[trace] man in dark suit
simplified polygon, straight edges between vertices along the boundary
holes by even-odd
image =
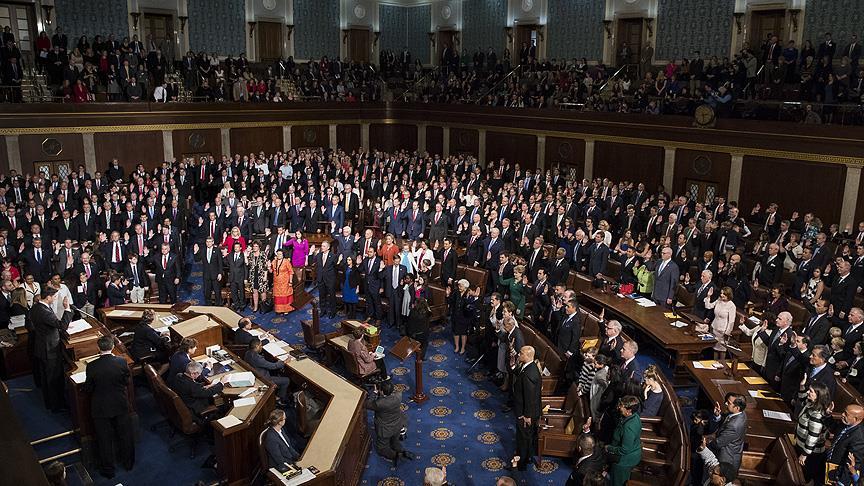
[[[145,303],[145,293],[150,287],[150,278],[142,260],[138,258],[138,254],[130,254],[128,263],[124,266],[123,271],[124,276],[128,283],[129,295],[131,303]]]
[[[810,339],[806,334],[796,335],[794,346],[790,348],[785,357],[780,369],[780,393],[784,402],[791,403],[797,398],[799,391],[800,383],[810,358]]]
[[[697,283],[688,283],[689,279],[689,274],[685,275],[685,287],[694,297],[693,314],[707,324],[712,318],[713,313],[705,307],[704,299],[710,296],[709,302],[716,301],[719,297],[720,292],[712,281],[713,273],[709,270],[703,270],[700,275],[700,281]]]
[[[434,246],[436,243],[440,244],[446,236],[449,224],[449,218],[443,209],[443,207],[440,203],[436,203],[435,211],[431,216],[429,223],[429,238],[430,244]]]
[[[156,279],[159,292],[159,303],[175,303],[177,299],[177,286],[180,282],[180,277],[181,273],[177,256],[170,253],[170,246],[162,243],[160,253],[154,255],[151,259],[151,264],[155,270]]]
[[[825,345],[817,345],[812,347],[809,357],[809,365],[805,371],[805,380],[799,391],[798,399],[794,402],[795,408],[794,412],[797,416],[806,400],[806,390],[814,383],[820,383],[828,387],[829,397],[836,397],[837,382],[834,375],[834,370],[828,362],[831,352],[830,347]]]
[[[829,303],[833,308],[834,323],[838,325],[845,325],[844,322],[853,305],[854,298],[858,285],[850,273],[851,269],[851,265],[848,261],[844,260],[837,266],[837,273],[834,278],[831,288]]]
[[[808,247],[803,249],[800,259],[796,259],[791,252],[787,252],[787,254],[796,264],[795,277],[795,281],[792,287],[792,296],[798,299],[801,299],[801,287],[810,280],[814,266],[812,258],[812,249]]]
[[[11,297],[12,292],[14,289],[14,284],[10,281],[7,280],[2,283],[2,292],[0,292],[0,329],[7,329],[10,323]]]
[[[395,262],[394,265],[386,266],[383,271],[384,285],[384,293],[388,300],[388,312],[386,318],[389,326],[394,327],[399,327],[400,317],[401,289],[403,280],[407,274],[407,270],[405,266]]]
[[[464,256],[464,261],[466,265],[478,267],[484,264],[484,260],[486,253],[484,249],[482,236],[479,227],[475,225],[471,230],[471,238],[466,242],[467,250]]]
[[[367,314],[369,319],[378,323],[382,318],[381,294],[382,282],[382,275],[383,261],[378,257],[374,246],[370,246],[366,251],[366,255],[360,266],[359,270],[364,277],[365,285],[365,296],[367,304]]]
[[[759,284],[769,287],[781,282],[783,274],[783,257],[779,255],[779,245],[772,243],[768,245],[767,254],[760,263],[760,270],[757,277]]]
[[[457,261],[458,256],[453,246],[453,242],[451,238],[445,238],[443,244],[443,249],[437,252],[436,257],[440,262],[441,274],[441,285],[445,287],[451,286],[455,279],[458,262]]]
[[[336,302],[336,287],[337,283],[336,266],[336,256],[330,252],[330,246],[329,242],[325,241],[321,243],[321,251],[315,255],[316,273],[316,277],[315,284],[318,285],[321,304],[321,310],[322,314],[329,314],[331,318],[335,317],[337,311]]]
[[[556,346],[559,352],[569,359],[578,354],[581,348],[580,340],[582,331],[582,318],[578,311],[578,305],[574,298],[567,302],[565,306],[566,316],[557,330],[556,342]]]
[[[483,240],[483,248],[485,252],[484,259],[484,267],[488,270],[489,280],[487,288],[490,293],[493,290],[495,285],[494,276],[498,269],[500,262],[500,256],[503,250],[503,243],[499,237],[500,233],[499,228],[491,228],[489,237]]]
[[[827,313],[828,309],[828,303],[823,297],[815,302],[812,313],[809,318],[804,324],[801,333],[808,336],[812,345],[819,345],[828,344],[829,338],[829,333],[831,326],[831,321]]]
[[[538,423],[541,413],[541,383],[540,369],[534,361],[535,351],[532,346],[523,346],[519,352],[518,361],[513,388],[513,413],[517,418],[516,453],[518,457],[517,466],[518,470],[527,470],[528,461],[532,461],[539,466],[538,445]]]
[[[222,300],[221,295],[223,268],[223,262],[221,250],[215,247],[213,239],[208,236],[205,242],[205,248],[202,250],[197,243],[194,244],[193,250],[195,261],[202,263],[203,283],[205,305],[211,305],[222,306]]]
[[[413,241],[424,236],[426,229],[426,215],[419,206],[419,202],[416,200],[412,202],[412,207],[404,212],[403,217],[405,219],[407,238]]]
[[[708,448],[716,455],[719,462],[731,464],[736,472],[740,468],[747,425],[747,418],[745,413],[746,403],[744,396],[734,393],[726,393],[724,405],[727,413],[723,413],[720,403],[715,403],[713,419],[708,424],[707,433],[716,435],[714,440],[709,443]]]
[[[829,473],[829,478],[836,481],[836,484],[856,484],[849,470],[849,454],[853,456],[856,467],[864,461],[864,428],[861,424],[864,419],[864,407],[856,404],[850,404],[843,410],[841,421],[835,421],[835,432],[831,447],[826,452],[825,460],[829,463],[839,465],[836,469]]]
[[[291,445],[283,434],[282,430],[286,421],[286,415],[283,409],[277,409],[272,410],[268,421],[270,426],[265,430],[263,442],[268,456],[268,463],[270,467],[274,468],[283,473],[289,470],[288,465],[295,463],[299,456],[297,452]]]
[[[864,337],[864,312],[861,308],[853,307],[849,312],[847,319],[848,323],[843,332],[842,336],[846,343],[843,350],[852,355],[854,344],[859,341]]]
[[[400,457],[411,460],[415,458],[414,454],[404,449],[400,437],[403,431],[407,426],[407,415],[401,410],[402,392],[395,389],[392,381],[385,381],[375,386],[376,393],[370,396],[365,405],[369,409],[374,412],[375,442],[376,451],[382,456],[392,461],[396,466]]]
[[[230,287],[232,303],[233,308],[239,313],[246,307],[245,294],[245,282],[248,278],[248,271],[244,255],[241,249],[242,247],[238,241],[233,244],[233,251],[227,255],[228,279],[228,283]]]
[[[39,238],[34,238],[31,247],[26,249],[21,253],[20,258],[23,262],[27,273],[33,274],[37,282],[44,283],[50,278],[51,272],[51,261],[50,250],[46,251],[43,247],[43,240]]]
[[[769,334],[767,331],[768,322],[764,322],[758,335],[762,342],[766,344],[768,348],[765,364],[763,368],[763,376],[773,388],[778,389],[780,382],[779,372],[785,359],[791,334],[792,315],[788,312],[781,312],[777,317],[775,322],[777,327]]]
[[[284,376],[274,375],[270,372],[282,370],[286,365],[281,361],[269,361],[261,354],[263,347],[262,341],[258,337],[253,337],[248,344],[248,348],[244,356],[244,361],[254,368],[259,374],[266,377],[276,385],[277,389],[277,402],[278,406],[283,407],[288,403],[288,393],[291,382],[290,378]]]
[[[185,371],[177,375],[171,388],[176,392],[178,396],[193,414],[196,421],[202,425],[207,424],[219,414],[218,410],[209,410],[212,398],[221,392],[229,374],[223,375],[221,379],[210,384],[202,383],[199,379],[203,371],[203,367],[198,361],[190,361],[186,366]]]
[[[582,486],[585,478],[599,472],[601,472],[605,469],[606,461],[601,448],[597,446],[595,438],[591,434],[584,433],[579,436],[577,448],[578,448],[576,463],[573,467],[571,474],[568,479],[565,486]]]
[[[597,276],[599,274],[605,274],[610,251],[608,247],[603,240],[604,236],[602,231],[597,231],[594,235],[594,243],[589,247],[588,262],[588,274],[593,277]]]
[[[91,395],[90,409],[99,457],[99,471],[102,476],[111,479],[114,475],[114,447],[116,442],[117,458],[124,469],[130,470],[134,463],[134,451],[133,428],[129,411],[128,388],[130,381],[130,371],[124,359],[113,355],[114,336],[103,336],[98,339],[99,357],[89,363],[86,368],[86,379],[83,389]]]
[[[556,252],[556,260],[549,263],[548,274],[549,284],[553,287],[559,283],[566,283],[569,277],[570,266],[566,259],[566,250],[563,248],[558,248]]]
[[[41,300],[33,305],[29,315],[33,329],[34,348],[33,353],[38,363],[39,379],[46,407],[53,412],[66,408],[64,396],[64,371],[63,344],[61,340],[61,331],[65,332],[73,318],[69,298],[64,298],[62,318],[58,319],[54,312],[53,308],[57,290],[47,286],[43,286],[41,294]]]
[[[341,230],[344,225],[344,210],[341,204],[338,196],[333,196],[332,199],[331,204],[327,205],[325,212],[325,219],[330,222],[329,233],[335,233]]]

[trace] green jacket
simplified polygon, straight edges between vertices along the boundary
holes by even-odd
[[[521,281],[516,281],[514,278],[500,279],[501,285],[507,286],[509,290],[509,300],[513,303],[516,308],[517,314],[519,316],[524,316],[524,313],[526,301],[525,297],[523,293],[525,288]]]
[[[642,450],[640,437],[641,433],[641,420],[638,414],[635,413],[628,417],[621,419],[614,431],[611,442],[607,447],[608,452],[620,457],[616,465],[627,467],[637,466],[641,460],[641,454]]]
[[[638,285],[637,292],[644,294],[649,294],[653,292],[654,282],[654,272],[648,270],[645,265],[641,265],[635,272],[636,278],[637,276]]]

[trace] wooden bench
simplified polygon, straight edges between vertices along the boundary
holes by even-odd
[[[687,426],[684,420],[677,394],[671,384],[666,377],[661,375],[660,383],[664,397],[657,417],[641,417],[642,425],[642,461],[633,471],[635,479],[655,482],[659,480],[663,484],[677,486],[683,486],[687,479],[687,473],[690,463],[690,449]]]
[[[535,351],[535,359],[539,360],[541,365],[541,371],[544,367],[549,372],[549,376],[541,375],[541,395],[553,395],[558,389],[559,383],[563,381],[567,363],[567,358],[560,354],[555,346],[548,338],[533,327],[522,321],[519,325],[525,341],[525,345],[534,347]]]
[[[757,452],[745,450],[743,453],[741,466],[739,470],[738,479],[742,484],[764,486],[780,484],[786,486],[802,486],[806,483],[793,446],[787,435],[781,435],[763,452]]]

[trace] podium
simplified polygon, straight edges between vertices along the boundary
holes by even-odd
[[[402,361],[412,354],[415,356],[415,392],[410,399],[418,404],[422,404],[428,400],[428,396],[423,391],[423,384],[422,380],[423,372],[423,361],[420,353],[418,352],[421,348],[421,344],[417,341],[405,336],[398,340],[388,352]]]

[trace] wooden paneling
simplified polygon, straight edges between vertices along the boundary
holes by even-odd
[[[135,168],[140,162],[145,168],[150,169],[157,167],[164,161],[163,139],[161,131],[144,131],[142,132],[124,132],[111,134],[103,133],[94,133],[94,143],[98,170],[104,172],[113,158],[117,158],[120,164],[125,170],[126,175],[134,172]]]
[[[479,152],[479,139],[478,130],[463,128],[452,128],[450,131],[450,154],[453,155],[464,153],[470,154],[476,157]]]
[[[186,154],[195,154],[208,153],[212,155],[217,161],[221,159],[222,154],[221,139],[221,133],[219,129],[193,129],[191,130],[175,130],[172,132],[174,157],[179,160]]]
[[[233,156],[235,154],[247,155],[251,153],[259,154],[262,150],[265,154],[273,154],[283,151],[282,127],[252,127],[250,128],[234,128],[230,130],[230,148]]]
[[[7,148],[6,144],[5,137],[0,136],[0,173],[4,174],[8,174],[9,170],[9,162]]]
[[[595,153],[593,169],[593,177],[598,178],[608,178],[614,181],[623,181],[644,182],[648,191],[653,192],[663,182],[664,149],[660,147],[640,146],[620,143],[599,142],[595,143]]]
[[[317,147],[329,148],[329,125],[315,125],[295,126],[291,126],[291,140],[292,148]]]
[[[387,152],[392,152],[400,150],[414,151],[417,147],[417,130],[416,125],[402,124],[370,124],[370,150],[381,150]]]
[[[842,204],[846,172],[845,166],[820,164],[759,157],[745,156],[743,163],[743,174],[741,182],[739,205],[740,211],[745,219],[757,202],[764,207],[773,202],[778,203],[781,216],[787,217],[794,211],[801,213],[812,212],[820,218],[825,226],[839,221]]]
[[[537,167],[537,137],[533,135],[504,133],[502,132],[486,131],[486,160],[480,162],[485,165],[490,161],[497,161],[502,158],[507,162],[512,163],[519,163],[520,167],[524,169],[528,168],[533,169]]]
[[[429,154],[436,155],[443,155],[443,128],[439,126],[426,126],[426,150]]]
[[[677,149],[674,170],[674,181],[672,190],[673,194],[683,194],[686,190],[685,181],[692,180],[717,183],[719,195],[724,195],[728,193],[728,185],[731,163],[731,155],[727,153],[720,153]]]
[[[83,145],[83,137],[79,134],[74,133],[70,134],[40,135],[23,135],[19,136],[19,144],[23,174],[33,174],[33,162],[40,161],[72,161],[71,169],[77,169],[78,164],[85,164]],[[57,156],[52,156],[45,153],[42,148],[42,142],[48,138],[53,138],[60,142],[62,146],[62,150]]]
[[[357,124],[353,124],[349,125],[337,125],[337,148],[349,153],[360,148],[362,144],[361,135],[361,126]]]
[[[559,166],[567,172],[570,168],[574,168],[576,175],[580,178],[584,176],[585,141],[578,139],[571,139],[555,137],[547,137],[545,147],[545,168],[552,168]]]

